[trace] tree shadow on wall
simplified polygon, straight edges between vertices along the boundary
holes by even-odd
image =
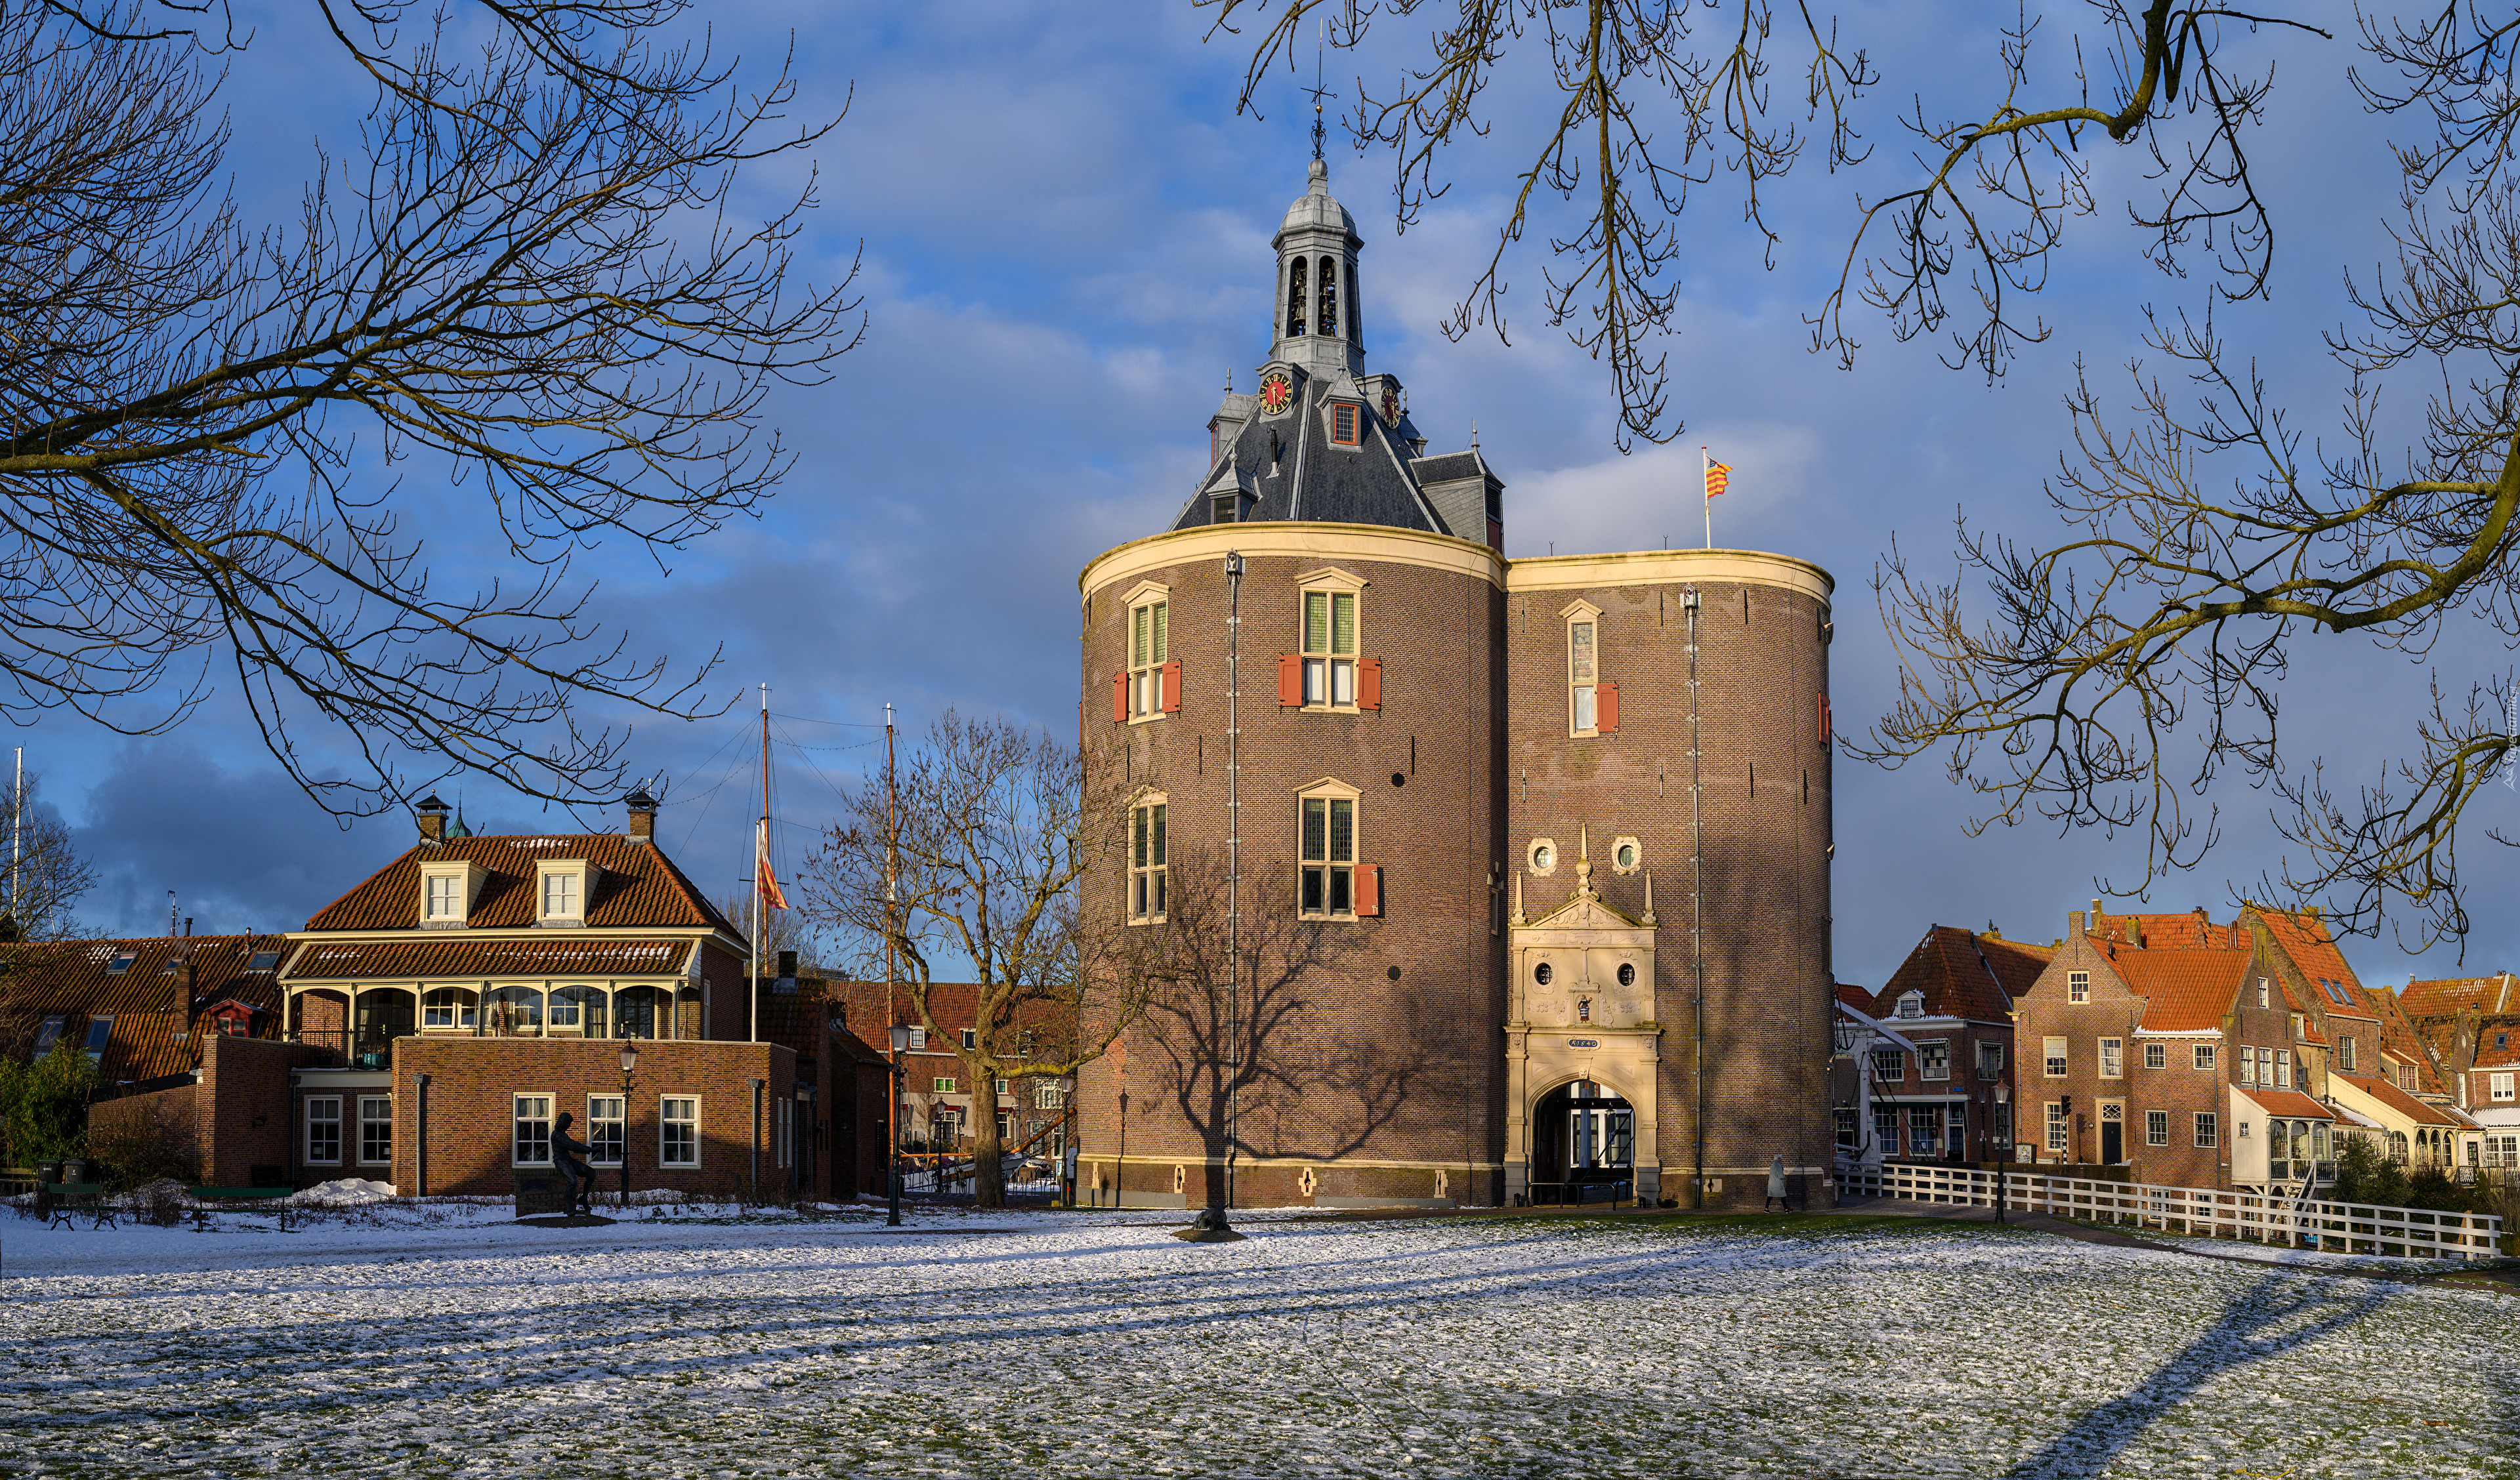
[[[1294,871],[1282,862],[1246,872],[1240,882],[1240,908],[1229,948],[1229,889],[1223,867],[1213,856],[1192,857],[1185,851],[1171,864],[1166,924],[1140,948],[1164,958],[1141,965],[1165,977],[1165,990],[1150,996],[1141,1031],[1162,1077],[1148,1093],[1169,1101],[1199,1141],[1206,1158],[1206,1204],[1222,1207],[1229,1196],[1224,1163],[1259,1157],[1326,1160],[1354,1153],[1395,1121],[1439,1058],[1412,1025],[1375,1034],[1334,1025],[1328,1008],[1332,993],[1359,989],[1336,968],[1364,944],[1355,924],[1298,919],[1285,905],[1296,897]]]

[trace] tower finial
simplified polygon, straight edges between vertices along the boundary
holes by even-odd
[[[1324,86],[1324,58],[1326,50],[1327,17],[1317,22],[1317,75],[1315,88],[1307,90],[1314,98],[1316,115],[1312,128],[1315,162],[1324,161],[1325,125],[1323,115],[1323,97],[1329,95]]]

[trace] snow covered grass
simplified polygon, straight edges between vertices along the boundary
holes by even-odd
[[[2036,1233],[1901,1218],[1242,1220],[1246,1242],[1192,1246],[1167,1236],[1181,1214],[926,1212],[888,1233],[879,1213],[550,1231],[491,1221],[496,1210],[439,1210],[436,1226],[383,1204],[285,1236],[240,1217],[219,1231],[52,1232],[0,1220],[0,1473],[69,1476],[1234,1476],[2041,1477],[2520,1477],[2520,1309],[2502,1296],[2081,1244]]]

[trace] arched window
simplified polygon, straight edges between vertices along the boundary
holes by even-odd
[[[475,995],[472,991],[457,988],[434,988],[427,993],[424,1003],[423,1030],[470,1030],[475,1026]]]
[[[1335,336],[1339,334],[1338,270],[1335,257],[1326,255],[1320,259],[1320,301],[1318,318],[1319,332],[1322,336]]]
[[[542,1036],[544,998],[538,989],[522,986],[509,986],[496,989],[487,997],[485,1030],[493,1036]]]
[[[608,996],[604,989],[586,985],[572,985],[556,990],[552,996],[550,1008],[550,1025],[555,1031],[575,1030],[588,1037],[602,1037],[607,1035]]]
[[[1299,256],[1292,259],[1287,294],[1286,325],[1285,333],[1288,337],[1301,336],[1306,334],[1305,306],[1308,295],[1307,259]]]

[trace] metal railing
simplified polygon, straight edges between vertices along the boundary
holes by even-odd
[[[2328,1252],[2468,1260],[2497,1258],[2500,1216],[2317,1200],[2235,1191],[2055,1177],[2031,1172],[2008,1172],[2003,1189],[2010,1208],[2087,1222],[2131,1225],[2174,1233],[2318,1248]],[[1964,1167],[1888,1165],[1878,1170],[1843,1170],[1837,1180],[1841,1196],[1871,1196],[1959,1206],[1994,1206],[1998,1173]]]

